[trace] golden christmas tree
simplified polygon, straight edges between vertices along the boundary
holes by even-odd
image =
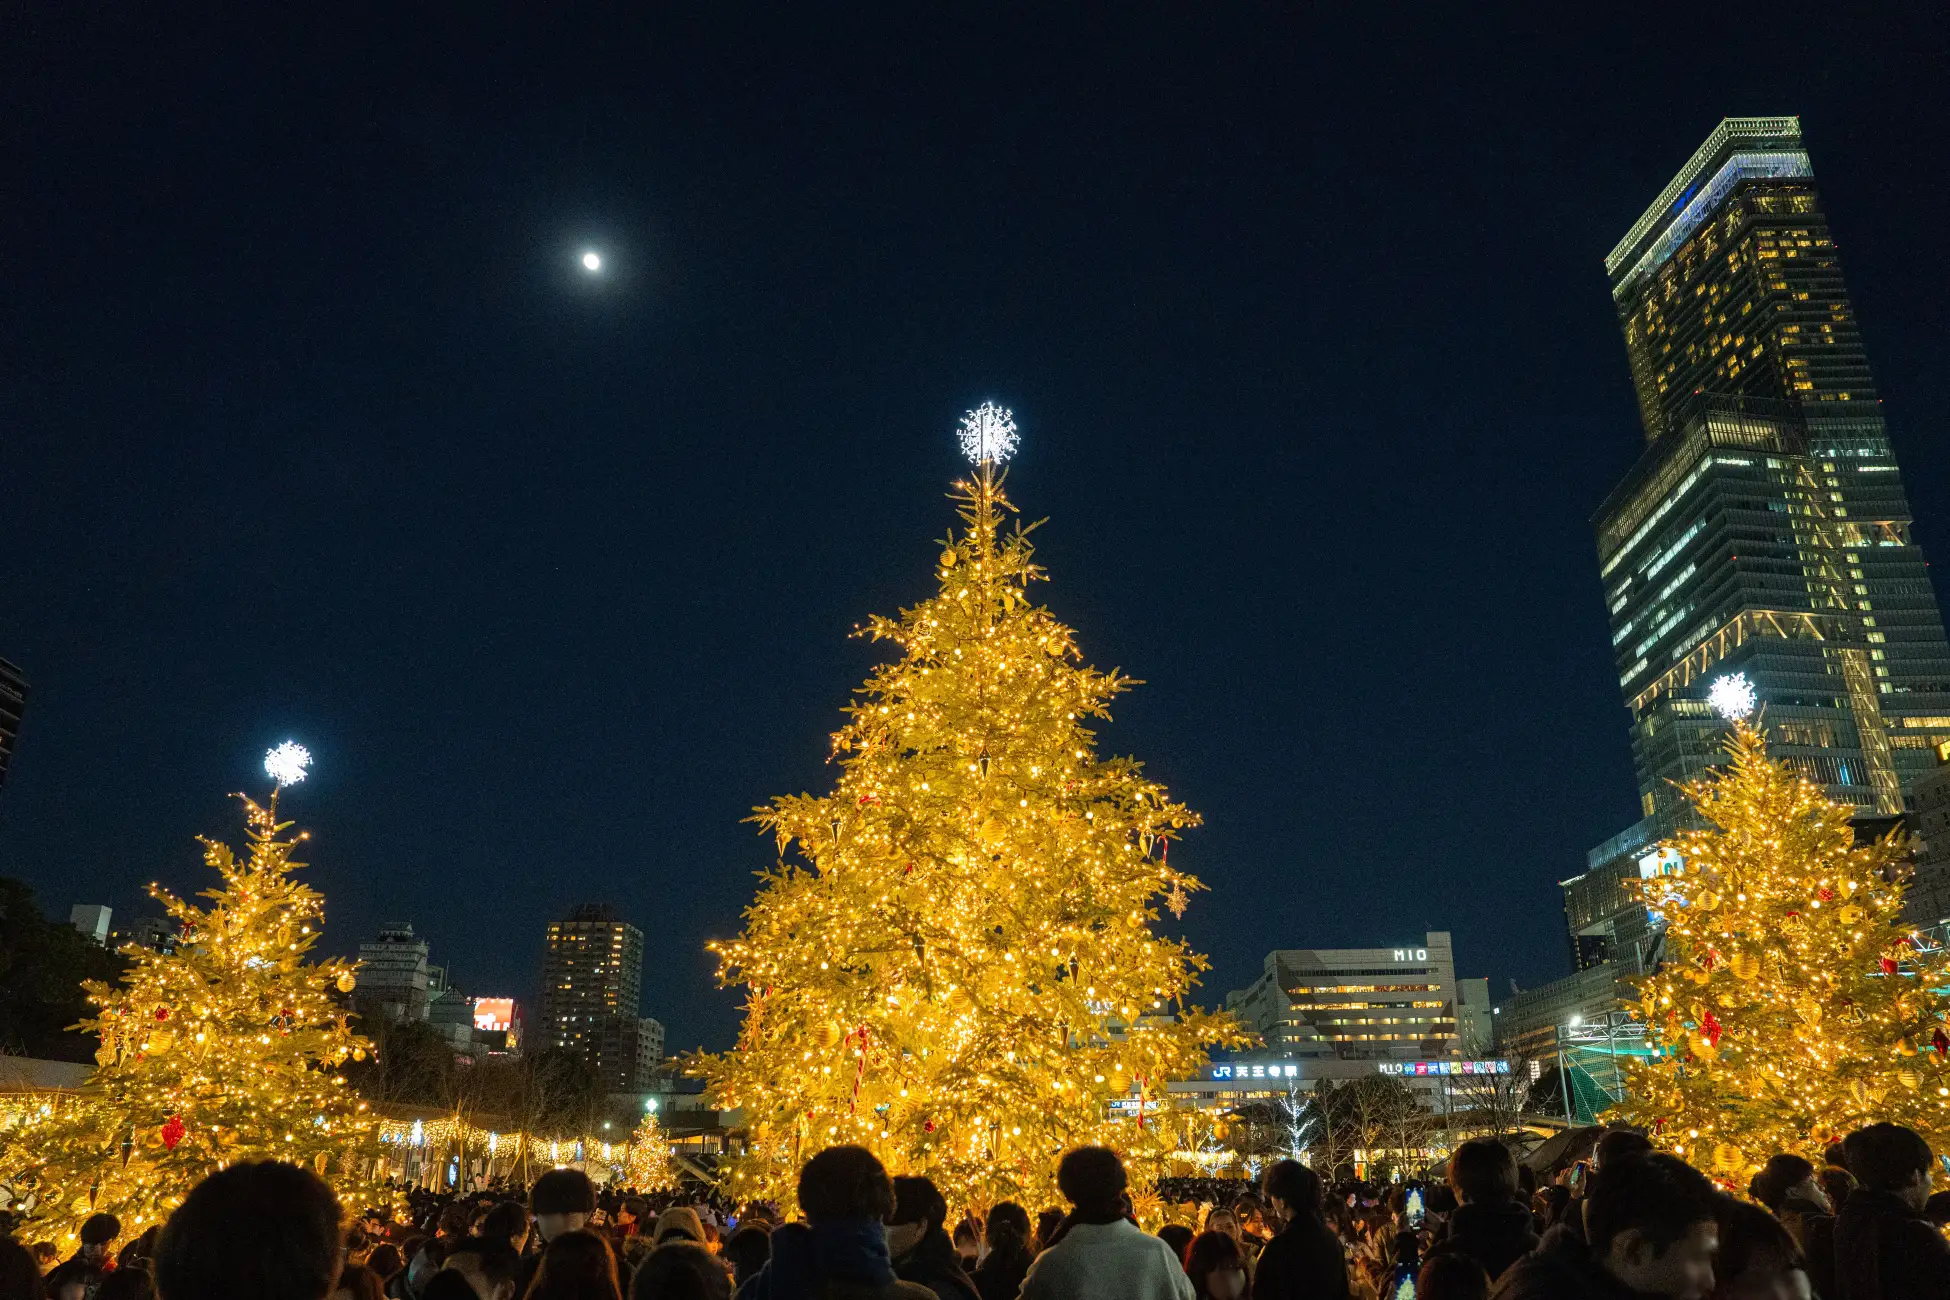
[[[764,878],[741,939],[715,945],[722,984],[747,986],[746,1016],[735,1051],[700,1062],[718,1106],[742,1111],[749,1145],[730,1170],[733,1194],[789,1203],[799,1164],[828,1145],[854,1142],[874,1149],[894,1173],[928,1172],[955,1205],[1007,1198],[1048,1203],[1057,1153],[1080,1142],[1140,1145],[1167,1103],[1166,1083],[1203,1065],[1206,1047],[1244,1041],[1231,1020],[1180,1005],[1205,959],[1152,930],[1160,900],[1177,916],[1200,882],[1166,863],[1167,843],[1199,820],[1127,758],[1098,759],[1090,724],[1133,679],[1083,666],[1071,631],[1030,599],[1029,584],[1042,578],[1023,527],[1009,528],[999,466],[1016,444],[1009,413],[987,405],[964,419],[961,439],[978,472],[956,488],[963,528],[947,537],[937,565],[938,594],[895,619],[875,617],[861,634],[895,645],[902,657],[873,673],[832,743],[840,774],[830,795],[781,797],[754,818],[776,834],[781,863]]]
[[[1660,972],[1639,980],[1639,1017],[1657,1054],[1630,1073],[1627,1102],[1610,1116],[1647,1128],[1657,1142],[1739,1188],[1773,1154],[1792,1151],[1819,1161],[1826,1144],[1867,1123],[1887,1119],[1915,1128],[1939,1151],[1950,1141],[1950,1026],[1945,1024],[1950,965],[1942,949],[1927,948],[1901,918],[1908,845],[1893,836],[1857,847],[1848,808],[1767,755],[1763,733],[1741,718],[1729,738],[1730,766],[1685,791],[1709,829],[1683,832],[1669,843],[1678,856],[1673,873],[1641,881],[1645,902],[1667,933]]]
[[[644,1116],[629,1139],[622,1180],[624,1184],[639,1192],[668,1189],[676,1186],[677,1181],[671,1145],[662,1130],[654,1109],[646,1109]]]
[[[278,821],[276,792],[265,806],[244,797],[249,854],[240,863],[227,844],[204,838],[206,863],[222,877],[207,911],[154,884],[149,889],[181,927],[173,953],[132,946],[123,950],[133,964],[118,986],[92,981],[85,986],[97,1013],[79,1026],[101,1035],[96,1067],[82,1092],[6,1132],[0,1177],[30,1207],[34,1233],[68,1246],[81,1220],[101,1210],[118,1216],[127,1237],[166,1217],[200,1179],[233,1162],[274,1158],[308,1166],[344,1193],[353,1190],[358,1156],[373,1124],[335,1067],[369,1050],[331,994],[355,986],[352,963],[304,960],[320,936],[323,897],[290,877],[293,850],[307,837]],[[276,749],[267,763],[282,786],[303,777],[300,746]]]

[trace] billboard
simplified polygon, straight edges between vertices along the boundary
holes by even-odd
[[[474,1027],[478,1030],[490,1032],[506,1031],[512,1027],[514,1015],[514,999],[506,997],[476,997],[473,1002],[473,1015]]]

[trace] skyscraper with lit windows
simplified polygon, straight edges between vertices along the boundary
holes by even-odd
[[[611,1091],[629,1091],[643,1085],[639,1046],[643,1023],[639,1017],[644,939],[641,930],[624,920],[611,905],[585,904],[572,909],[567,918],[548,923],[540,1004],[542,1046],[568,1049],[586,1057]]]
[[[1581,967],[1620,958],[1655,938],[1634,922],[1621,879],[1661,869],[1649,849],[1687,816],[1676,783],[1694,779],[1721,760],[1725,723],[1706,703],[1713,681],[1740,672],[1755,686],[1774,753],[1867,818],[1900,814],[1909,784],[1934,766],[1936,744],[1950,740],[1950,654],[1831,231],[1796,117],[1726,118],[1605,258],[1647,442],[1641,456],[1593,518],[1620,687],[1626,702],[1643,820],[1591,853],[1588,872],[1565,884],[1572,940]]]

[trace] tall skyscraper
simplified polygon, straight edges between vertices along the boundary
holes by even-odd
[[[0,658],[0,784],[4,784],[23,715],[28,686],[19,668],[10,662]]]
[[[627,1091],[643,1086],[639,1064],[639,1009],[644,942],[642,931],[622,919],[613,905],[584,904],[574,908],[566,919],[548,924],[540,1007],[542,1044],[585,1054],[612,1091]]]
[[[1578,967],[1641,956],[1654,936],[1619,881],[1668,869],[1650,849],[1688,815],[1675,786],[1721,761],[1725,723],[1707,703],[1713,682],[1740,673],[1755,687],[1775,755],[1867,818],[1900,814],[1909,784],[1934,766],[1936,744],[1950,739],[1950,653],[1829,227],[1795,117],[1726,118],[1605,259],[1644,426],[1646,449],[1593,519],[1619,677],[1627,709],[1643,820],[1590,853],[1589,870],[1565,885]]]

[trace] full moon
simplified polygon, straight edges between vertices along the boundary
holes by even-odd
[[[581,262],[585,269],[592,272],[598,271],[601,267],[602,263],[601,257],[595,251],[588,251],[582,255]]]

